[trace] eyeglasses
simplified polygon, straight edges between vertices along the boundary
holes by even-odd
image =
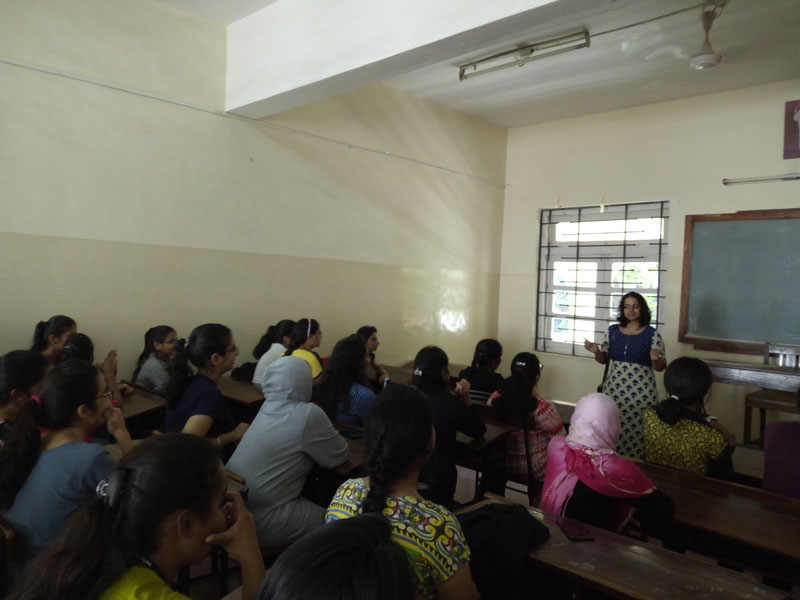
[[[113,401],[113,391],[108,391],[106,392],[101,394],[97,396],[97,399],[108,398],[110,402],[112,399]]]
[[[164,340],[158,343],[167,344],[174,344],[179,340],[176,338],[172,339]]]
[[[225,353],[226,354],[231,352],[235,352],[238,357],[239,351],[239,350],[238,346],[235,345],[231,348],[226,350]]]

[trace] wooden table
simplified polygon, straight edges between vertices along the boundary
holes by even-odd
[[[227,376],[219,378],[218,387],[228,402],[234,417],[243,422],[252,422],[257,414],[259,409],[265,398],[261,387],[250,382],[240,381]]]
[[[587,526],[595,541],[571,542],[557,524],[555,516],[530,507],[531,514],[550,528],[550,537],[544,542],[529,549],[527,560],[529,566],[554,574],[560,579],[569,580],[568,598],[582,598],[582,590],[588,588],[617,599],[644,600],[672,600],[698,598],[717,600],[752,600],[759,599],[780,600],[787,597],[785,593],[747,580],[734,572],[604,530]],[[502,500],[490,499],[477,504],[475,508],[487,503]]]
[[[689,549],[798,585],[800,581],[800,501],[747,486],[697,475],[658,465],[637,461],[638,465],[657,486],[672,499],[676,507],[675,522],[687,532]]]
[[[386,365],[382,365],[385,370],[386,370],[391,382],[410,385],[412,383],[413,375],[413,365],[410,369],[405,367],[398,367]]]
[[[486,422],[486,431],[482,437],[473,438],[457,431],[456,438],[457,443],[463,448],[475,451],[480,452],[491,446],[498,444],[502,444],[508,434],[518,428],[511,425],[493,422]]]
[[[133,392],[122,397],[120,407],[126,420],[152,412],[163,411],[166,406],[166,398],[140,388],[133,387]]]
[[[796,392],[800,389],[800,369],[770,365],[741,363],[730,361],[703,359],[712,372],[712,378],[714,382],[725,383],[785,391]]]

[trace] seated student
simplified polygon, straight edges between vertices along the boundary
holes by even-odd
[[[297,356],[302,358],[310,365],[312,376],[315,380],[320,375],[323,369],[322,359],[312,350],[320,345],[322,337],[322,333],[319,323],[314,319],[300,319],[292,329],[289,346],[281,356]]]
[[[290,337],[295,321],[284,319],[274,325],[270,325],[253,350],[254,357],[258,360],[252,380],[253,383],[260,385],[266,367],[280,357],[290,345]]]
[[[212,438],[219,449],[240,441],[248,427],[246,423],[237,423],[217,385],[223,374],[232,369],[238,352],[230,328],[220,324],[205,324],[195,328],[187,340],[179,340],[176,344],[176,353],[170,368],[170,382],[167,392],[167,405],[165,428],[167,432],[181,432]],[[190,375],[187,362],[198,368],[196,375]]]
[[[764,459],[764,472],[762,484],[762,489],[776,493],[800,499],[800,462],[797,457],[800,452],[800,421],[777,421],[767,425],[765,430]],[[798,390],[797,401],[800,410],[800,390]]]
[[[17,414],[24,404],[37,394],[41,383],[49,367],[49,363],[44,356],[36,352],[28,350],[17,350],[9,352],[0,358],[0,446],[1,448],[7,435],[11,429]]]
[[[723,428],[715,418],[706,416],[703,402],[712,382],[712,374],[707,365],[700,359],[691,357],[681,357],[669,363],[664,376],[664,385],[670,397],[657,405],[644,410],[642,414],[644,445],[644,457],[646,461],[667,466],[697,474],[732,480],[734,476],[731,455],[735,446],[733,435]]]
[[[365,341],[366,347],[369,354],[369,365],[367,371],[367,379],[370,386],[376,392],[382,390],[389,380],[389,376],[385,368],[376,361],[375,354],[380,343],[377,336],[377,330],[374,326],[366,325],[359,328],[356,333]]]
[[[169,366],[171,360],[175,353],[175,349],[178,338],[176,331],[171,326],[159,325],[148,329],[144,337],[144,348],[137,360],[137,364],[132,377],[133,383],[162,395],[166,393],[170,381]]]
[[[390,522],[380,514],[371,513],[330,523],[311,532],[290,546],[271,567],[257,600],[305,600],[309,598],[320,600],[415,600],[414,580],[407,557],[402,547],[392,540]]]
[[[673,502],[654,485],[634,463],[617,455],[615,451],[620,425],[617,407],[613,399],[604,394],[592,393],[580,399],[571,418],[570,430],[566,437],[554,437],[549,444],[545,479],[540,507],[543,511],[576,519],[595,526],[614,531],[620,529],[633,515],[639,520],[645,530],[666,542],[674,538],[672,519],[674,508]]]
[[[373,391],[366,386],[366,370],[369,358],[365,345],[361,336],[354,334],[337,342],[322,374],[315,386],[312,400],[322,408],[331,420],[361,426],[367,410],[375,398]]]
[[[471,366],[464,369],[459,373],[459,378],[468,380],[470,387],[470,395],[472,399],[485,402],[492,393],[499,391],[505,379],[495,371],[502,361],[502,345],[495,339],[483,339],[478,342],[475,349]]]
[[[369,477],[348,480],[339,487],[326,513],[326,521],[348,518],[361,513],[381,512],[392,525],[393,538],[405,549],[416,577],[417,596],[425,599],[456,600],[478,599],[478,593],[470,573],[470,552],[458,521],[446,508],[421,496],[418,491],[420,470],[432,455],[435,437],[430,400],[419,391],[409,386],[395,384],[380,393],[367,415],[365,450],[366,469]]]
[[[449,392],[449,382],[448,357],[442,349],[434,346],[429,346],[420,350],[415,358],[413,382],[415,386],[431,398],[436,434],[435,450],[430,463],[423,473],[422,479],[429,487],[423,491],[426,498],[444,506],[452,504],[457,482],[456,455],[456,432],[461,432],[472,437],[480,437],[485,433],[486,427],[479,413],[471,404],[469,392],[469,383],[463,379],[456,384],[456,395]]]
[[[523,430],[516,430],[509,435],[506,442],[506,467],[508,474],[518,478],[528,478],[528,468],[524,461],[528,460],[533,477],[538,480],[544,480],[547,458],[547,448],[551,439],[556,436],[565,436],[566,432],[560,417],[552,404],[537,393],[536,386],[540,378],[541,366],[535,354],[523,352],[515,356],[511,365],[511,377],[505,380],[501,390],[490,397],[489,403],[496,408],[498,415],[505,419],[518,419],[527,414],[528,422],[527,447]]]
[[[102,362],[95,365],[105,381],[104,392],[112,392],[111,398],[112,404],[117,404],[125,393],[133,390],[125,384],[119,384],[116,379],[117,369],[117,350],[111,350]],[[72,358],[82,360],[90,363],[94,363],[94,344],[88,336],[82,333],[75,333],[69,337],[62,349],[59,361],[66,360]]]
[[[216,448],[205,440],[187,434],[166,434],[146,439],[121,461],[92,494],[92,499],[71,518],[50,549],[40,556],[15,596],[14,600],[53,600],[57,598],[91,600],[189,600],[185,596],[169,589],[180,567],[198,563],[209,553],[213,545],[222,545],[241,565],[243,582],[242,599],[249,600],[254,597],[264,575],[264,568],[251,517],[238,493],[226,493],[226,477]]]
[[[306,477],[316,463],[324,467],[335,467],[344,463],[348,457],[348,444],[336,430],[320,407],[310,402],[312,393],[312,378],[307,362],[299,357],[292,356],[279,358],[265,370],[262,387],[265,399],[255,419],[228,462],[227,467],[244,477],[249,487],[248,506],[254,514],[261,546],[276,546],[291,543],[322,524],[324,513],[323,508],[300,496]]]
[[[22,406],[0,452],[0,513],[24,541],[20,567],[24,567],[56,537],[64,521],[93,493],[99,481],[107,476],[114,464],[114,460],[101,445],[83,442],[95,427],[106,425],[124,453],[128,452],[132,445],[121,411],[111,406],[109,394],[103,393],[104,382],[94,366],[84,361],[71,359],[55,365],[45,377],[39,402],[31,401]],[[44,436],[40,436],[40,427],[49,430]]]
[[[77,331],[76,323],[72,318],[62,315],[56,315],[45,321],[40,321],[35,328],[31,350],[40,353],[47,358],[50,363],[54,364],[58,358],[67,339]]]

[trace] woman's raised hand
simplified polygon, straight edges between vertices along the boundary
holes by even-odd
[[[584,345],[585,349],[594,354],[597,354],[599,351],[598,345],[594,342],[590,342],[588,339],[584,338]]]

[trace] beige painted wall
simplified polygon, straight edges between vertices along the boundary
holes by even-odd
[[[123,374],[129,373],[146,327],[165,321],[186,335],[194,325],[214,319],[232,326],[244,361],[267,324],[282,318],[318,317],[325,333],[321,351],[327,354],[335,341],[366,322],[377,326],[383,344],[378,356],[389,364],[402,362],[427,342],[441,344],[457,363],[470,358],[475,339],[496,332],[507,131],[381,86],[374,86],[258,122],[218,114],[224,86],[225,28],[151,2],[128,3],[100,0],[49,2],[11,1],[0,6],[0,56],[167,97],[170,101],[0,62],[0,186],[0,245],[3,255],[0,282],[3,291],[2,350],[28,345],[35,321],[59,312],[72,315],[101,352],[118,347]],[[171,100],[199,105],[201,110]]]
[[[695,351],[692,346],[677,343],[684,222],[685,215],[800,206],[797,182],[779,182],[725,187],[721,179],[778,174],[800,171],[800,160],[782,160],[784,102],[800,97],[800,79],[779,83],[510,130],[509,134],[507,180],[509,186],[505,202],[500,293],[499,336],[508,350],[533,348],[539,209],[555,207],[559,200],[564,207],[613,203],[670,199],[669,247],[664,330],[668,359],[685,354],[756,362],[757,358]],[[546,365],[541,386],[545,395],[573,402],[596,387],[602,376],[602,367],[590,359],[549,354],[540,357]],[[708,408],[742,435],[743,395],[749,388],[714,384]],[[753,318],[776,318],[767,314]]]

